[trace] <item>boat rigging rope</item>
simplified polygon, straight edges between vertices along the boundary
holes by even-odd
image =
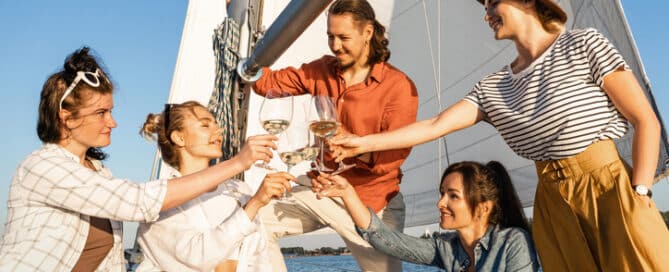
[[[426,5],[425,0],[422,0],[422,4],[425,22],[425,27],[428,41],[428,45],[431,59],[432,69],[435,86],[435,95],[437,99],[438,107],[437,114],[443,110],[442,100],[441,99],[441,9],[440,5],[441,1],[437,0],[436,2],[437,18],[437,57],[434,56],[434,49],[432,45],[432,36],[430,28],[429,18]],[[437,176],[440,176],[444,165],[442,161],[443,154],[441,148],[438,148],[438,154],[437,158],[438,162],[437,172]],[[441,142],[437,142],[443,145],[446,158],[446,165],[450,164],[450,161],[447,142],[445,137],[441,137]]]
[[[239,58],[238,54],[240,41],[240,28],[236,21],[230,18],[225,18],[223,22],[215,29],[213,40],[213,47],[216,59],[216,71],[215,86],[209,101],[208,109],[214,116],[219,125],[221,126],[223,139],[222,147],[223,155],[219,160],[227,160],[233,157],[236,153],[240,145],[237,135],[233,114],[233,100],[234,98],[232,94],[236,76],[235,69]]]

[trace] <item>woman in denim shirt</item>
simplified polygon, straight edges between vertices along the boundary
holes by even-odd
[[[320,175],[312,181],[314,190],[319,196],[341,197],[355,224],[359,234],[375,248],[387,254],[409,262],[439,267],[448,271],[537,271],[538,264],[526,221],[520,202],[506,169],[498,162],[492,161],[485,165],[475,162],[465,162],[454,163],[443,174],[440,187],[441,197],[437,204],[441,216],[440,227],[449,230],[456,230],[428,239],[413,237],[394,230],[388,227],[372,212],[364,206],[347,180],[339,176]]]

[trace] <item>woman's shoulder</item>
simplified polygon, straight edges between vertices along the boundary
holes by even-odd
[[[594,38],[600,37],[604,36],[595,28],[590,27],[588,28],[576,29],[572,29],[565,32],[562,36],[562,43],[572,44],[578,46],[582,46],[582,44]]]
[[[590,27],[586,27],[588,28],[579,28],[573,29],[566,31],[566,34],[569,35],[579,36],[582,35],[601,35],[601,34],[596,28]]]
[[[489,90],[496,90],[500,82],[510,81],[512,79],[509,70],[508,65],[505,65],[495,72],[487,75],[482,78],[475,86],[475,88]]]
[[[68,153],[64,150],[58,146],[54,144],[45,144],[38,149],[33,151],[22,160],[20,164],[20,168],[25,168],[30,169],[44,164],[56,166],[62,166],[68,162],[72,162],[77,158],[73,155]]]
[[[498,227],[497,234],[498,236],[502,235],[503,236],[510,236],[508,237],[515,236],[529,236],[529,233],[525,230],[521,228],[515,227],[510,227],[504,228]]]
[[[458,239],[458,235],[456,231],[446,231],[444,232],[440,232],[440,233],[435,235],[434,238],[439,241],[451,243],[450,242],[456,239]]]
[[[506,228],[498,228],[494,235],[496,239],[502,239],[506,241],[506,243],[515,244],[531,244],[532,242],[530,234],[525,230],[521,228],[513,227]]]

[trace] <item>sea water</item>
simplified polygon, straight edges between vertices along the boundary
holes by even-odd
[[[342,255],[340,256],[323,256],[303,257],[285,258],[286,265],[289,272],[310,272],[314,271],[325,272],[361,271],[352,255]],[[403,262],[403,271],[408,272],[429,272],[444,271],[434,267],[419,265]]]

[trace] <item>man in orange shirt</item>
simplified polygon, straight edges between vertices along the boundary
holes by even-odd
[[[336,104],[342,129],[357,135],[366,135],[396,129],[416,121],[418,99],[415,85],[405,74],[386,62],[390,55],[384,27],[375,18],[374,11],[366,0],[337,0],[328,9],[328,44],[334,56],[324,56],[314,61],[304,64],[298,69],[292,67],[274,71],[264,68],[261,77],[254,85],[255,92],[263,96],[269,89],[278,89],[298,95],[305,94],[330,96]],[[317,199],[308,187],[297,186],[291,195],[296,201],[295,205],[271,204],[261,211],[260,215],[269,234],[272,260],[275,271],[286,271],[277,241],[282,236],[306,233],[325,227],[330,227],[337,231],[350,249],[363,271],[402,271],[401,261],[376,251],[357,234],[353,223],[339,199]],[[354,187],[364,204],[376,212],[385,223],[401,231],[404,227],[404,202],[398,186],[402,175],[400,167],[411,151],[407,149],[375,152],[360,156],[346,163],[355,163],[355,167],[342,173]],[[336,164],[329,162],[329,166],[336,168]]]

